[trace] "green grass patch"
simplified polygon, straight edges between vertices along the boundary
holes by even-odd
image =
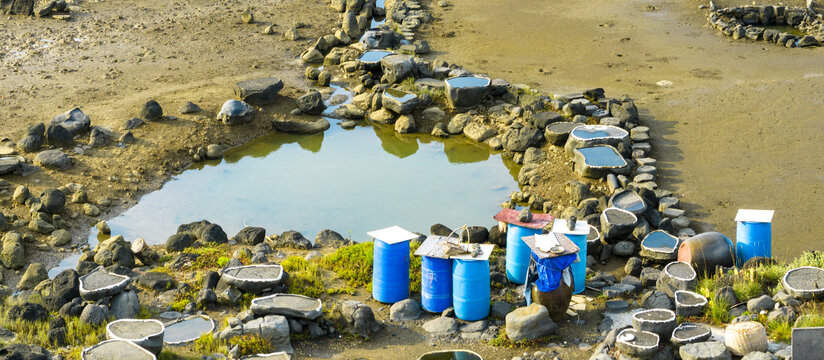
[[[791,262],[789,266],[790,269],[799,267],[804,266],[810,266],[820,268],[824,268],[824,252],[820,251],[805,251],[798,257]]]
[[[793,325],[786,321],[781,320],[777,321],[770,322],[766,325],[766,329],[769,337],[775,341],[789,342],[791,338]]]
[[[14,342],[19,343],[35,344],[48,349],[54,349],[57,347],[49,341],[48,332],[48,322],[49,318],[58,316],[53,313],[45,320],[39,321],[13,321],[9,319],[7,314],[11,307],[19,303],[8,300],[2,305],[0,305],[0,326],[12,331],[18,335]],[[80,322],[79,317],[66,317],[66,332],[65,339],[67,354],[74,353],[73,347],[88,347],[106,339],[105,330],[108,320],[99,326],[93,326],[86,324]]]
[[[258,354],[270,353],[272,349],[270,341],[254,334],[247,334],[229,339],[229,348],[233,348],[237,345],[240,356],[244,356]]]
[[[732,319],[729,312],[729,304],[722,300],[710,299],[707,306],[704,316],[704,321],[708,322],[715,325],[720,325],[728,322]]]
[[[204,333],[200,337],[194,341],[195,349],[202,353],[208,354],[219,353],[224,354],[228,354],[228,348],[225,343],[215,339],[214,338],[212,333]]]
[[[733,281],[733,285],[732,286],[737,299],[742,302],[744,302],[748,300],[759,296],[763,292],[762,284],[756,281],[749,279],[744,278],[740,278]]]
[[[421,275],[422,258],[419,256],[415,256],[414,253],[420,247],[421,243],[417,241],[412,241],[410,245],[410,291],[419,293],[421,290]]]
[[[415,85],[415,78],[410,77],[410,78],[405,79],[399,84],[398,88],[401,90],[413,93],[419,97],[424,95],[428,95],[432,99],[434,103],[442,104],[446,104],[446,97],[444,89],[440,89],[420,88]]]
[[[717,277],[708,278],[710,277],[705,277],[698,280],[696,288],[696,292],[702,295],[708,299],[712,299],[717,288]]]
[[[328,270],[333,271],[350,286],[355,288],[366,286],[371,287],[373,259],[373,248],[374,244],[371,242],[365,242],[340,248],[334,252],[323,257],[320,263],[322,267]]]
[[[824,315],[820,313],[816,314],[806,314],[801,316],[797,322],[795,327],[801,328],[814,327],[824,327]]]
[[[317,262],[310,262],[301,257],[294,256],[290,256],[280,264],[289,275],[288,293],[298,294],[316,298],[327,292],[322,278],[322,270]]]

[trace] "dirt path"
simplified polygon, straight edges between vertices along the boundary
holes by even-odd
[[[644,122],[651,125],[655,151],[663,178],[658,183],[682,196],[685,208],[701,230],[715,229],[735,238],[734,216],[739,208],[776,209],[773,225],[773,255],[781,257],[792,256],[809,249],[824,249],[824,241],[814,234],[824,230],[824,223],[813,219],[824,196],[820,189],[824,181],[824,156],[814,150],[824,139],[824,131],[819,124],[824,86],[824,48],[786,49],[777,45],[726,38],[706,26],[706,10],[699,10],[700,1],[572,1],[506,0],[491,2],[452,0],[449,7],[435,9],[436,22],[428,37],[437,56],[482,73],[532,85],[541,90],[558,93],[571,92],[597,86],[604,87],[610,96],[631,95],[644,113]],[[669,87],[655,84],[663,80],[673,82]],[[732,2],[719,2],[719,6],[729,6]]]

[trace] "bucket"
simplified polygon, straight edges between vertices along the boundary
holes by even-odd
[[[472,260],[454,259],[452,266],[452,294],[455,313],[458,318],[465,321],[475,321],[483,319],[488,316],[490,309],[490,273],[488,260]],[[524,280],[526,275],[524,272]]]
[[[376,239],[374,243],[373,258],[372,296],[376,300],[383,303],[394,303],[409,297],[409,269],[410,261],[409,257],[410,247],[409,241],[404,241],[393,244],[388,244],[382,241]]]
[[[573,243],[579,247],[578,257],[578,261],[571,264],[570,267],[575,288],[573,293],[578,294],[584,291],[585,287],[587,250],[587,237],[590,232],[590,226],[584,221],[577,221],[574,229],[570,230],[567,226],[566,220],[560,219],[555,219],[553,224],[552,231],[557,233],[561,233],[568,237]]]
[[[736,262],[739,267],[743,265],[749,259],[755,257],[762,257],[771,258],[771,222],[774,211],[768,210],[756,210],[740,209],[735,219],[737,223],[736,240]]]
[[[510,282],[517,284],[524,284],[529,265],[531,253],[531,249],[523,242],[522,237],[537,235],[542,233],[542,229],[535,229],[527,228],[515,225],[509,224],[507,232],[506,263],[506,274]]]
[[[452,260],[426,256],[422,256],[421,271],[421,290],[422,306],[426,311],[438,313],[443,311],[452,306]]]

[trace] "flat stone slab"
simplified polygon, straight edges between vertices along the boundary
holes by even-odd
[[[249,356],[243,357],[239,360],[289,360],[292,358],[285,352],[275,352],[277,353],[264,354],[260,354]]]
[[[651,357],[657,352],[660,339],[658,335],[654,333],[628,328],[620,332],[616,338],[616,345],[622,354],[632,357],[644,359]]]
[[[572,155],[575,149],[590,147],[597,145],[609,145],[624,152],[630,150],[630,140],[629,133],[625,130],[619,127],[607,125],[582,125],[572,130],[565,145],[565,150],[567,154]]]
[[[280,265],[249,265],[244,266],[228,268],[222,273],[221,278],[224,282],[234,286],[243,291],[250,292],[258,292],[277,285],[282,281],[284,271]]]
[[[575,171],[582,176],[589,178],[599,179],[610,173],[628,175],[630,174],[630,169],[628,163],[614,147],[606,145],[578,148],[574,149],[573,158],[575,165]]]
[[[782,284],[789,294],[797,298],[810,300],[814,298],[819,299],[824,298],[824,269],[806,266],[789,270],[782,279]]]
[[[197,315],[166,324],[163,340],[165,344],[172,345],[185,344],[193,341],[197,339],[204,333],[212,333],[215,329],[215,323],[209,316]]]
[[[679,290],[675,292],[674,297],[676,308],[676,315],[686,317],[700,316],[703,312],[708,303],[707,298],[695,292],[684,290]]]
[[[644,258],[658,262],[667,262],[675,260],[678,254],[679,239],[663,230],[656,230],[645,236],[641,243],[640,256]]]
[[[281,315],[293,317],[304,318],[311,320],[318,318],[322,313],[322,304],[321,300],[301,295],[291,294],[276,294],[268,296],[253,299],[251,303],[250,309],[256,316],[277,315]]]
[[[94,301],[115,295],[123,291],[129,283],[130,277],[123,275],[116,274],[108,272],[101,266],[91,272],[79,278],[79,291],[82,298],[88,301]]]
[[[94,346],[84,349],[81,355],[81,360],[110,360],[114,359],[119,360],[156,360],[156,355],[130,341],[120,340],[106,340]]]
[[[107,339],[114,340],[125,340],[133,342],[155,354],[159,354],[162,349],[165,327],[161,321],[150,319],[121,319],[109,323],[106,328]]]
[[[19,157],[4,157],[0,159],[0,175],[8,174],[13,172],[17,170],[20,166],[22,162]]]
[[[479,354],[468,350],[439,350],[435,351],[429,352],[419,357],[418,360],[450,360],[454,359],[467,360],[484,360]]]
[[[814,360],[821,359],[824,349],[824,327],[817,327],[815,328],[796,328],[792,330],[792,354],[794,360]]]
[[[641,331],[646,331],[654,333],[660,337],[662,341],[668,341],[677,325],[676,315],[672,310],[664,309],[651,309],[638,312],[632,315],[632,325],[634,329]]]
[[[692,343],[703,342],[709,340],[712,334],[710,329],[706,326],[701,324],[687,323],[683,323],[674,329],[671,339],[671,342],[677,346],[681,346]]]
[[[648,208],[643,198],[634,191],[626,189],[616,193],[610,198],[608,203],[610,207],[614,207],[631,212],[636,215],[640,215]]]
[[[288,117],[287,118],[281,119],[276,118],[272,120],[274,128],[279,131],[294,134],[310,134],[322,132],[329,129],[331,125],[328,120],[322,117],[309,121],[296,119]]]
[[[731,356],[723,343],[712,341],[701,342],[684,345],[678,350],[682,360],[730,360]]]

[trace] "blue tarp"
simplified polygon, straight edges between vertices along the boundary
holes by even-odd
[[[540,259],[536,254],[532,253],[524,291],[524,295],[527,301],[528,306],[531,302],[531,297],[530,293],[532,285],[536,286],[540,292],[550,292],[558,288],[563,277],[563,271],[569,267],[578,257],[577,253],[550,258]]]

